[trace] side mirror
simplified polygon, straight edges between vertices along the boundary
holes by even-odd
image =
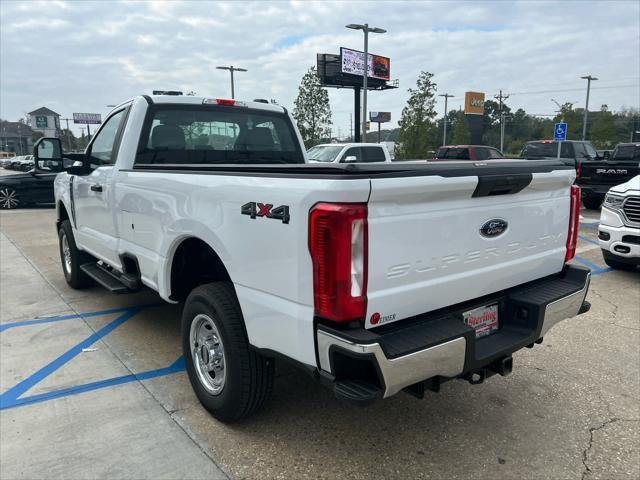
[[[343,162],[355,162],[357,161],[357,157],[352,155],[351,155],[344,158]]]
[[[45,137],[38,140],[34,146],[34,153],[33,153],[36,172],[45,172],[49,173],[62,171],[63,167],[63,156],[61,140],[57,138]]]

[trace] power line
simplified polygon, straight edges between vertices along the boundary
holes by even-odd
[[[512,92],[511,95],[525,95],[542,94],[562,92],[584,91],[584,87],[580,88],[561,89],[549,90],[532,91],[524,92]],[[625,88],[640,87],[640,84],[629,84],[627,85],[617,85],[607,86],[593,87],[590,89],[604,89]]]

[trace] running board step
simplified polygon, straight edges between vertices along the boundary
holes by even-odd
[[[342,380],[334,382],[334,393],[337,399],[342,400],[361,405],[371,403],[380,398],[382,398],[382,390],[376,386],[362,381],[354,380]]]
[[[140,282],[130,275],[117,273],[98,263],[87,263],[80,266],[80,269],[99,284],[111,292],[118,294],[132,293],[140,289]]]

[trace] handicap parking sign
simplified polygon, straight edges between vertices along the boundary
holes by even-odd
[[[564,141],[566,140],[567,128],[567,123],[556,123],[554,126],[554,140],[557,141]]]

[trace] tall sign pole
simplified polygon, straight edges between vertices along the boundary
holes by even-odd
[[[368,38],[369,28],[368,24],[364,24],[364,64],[363,87],[363,103],[362,126],[362,142],[366,142],[367,130],[367,93],[368,71]]]
[[[445,98],[444,119],[444,124],[443,139],[442,146],[445,146],[447,143],[447,125],[448,121],[447,117],[448,105],[448,98],[451,98],[455,96],[447,93],[438,95]]]
[[[599,79],[590,75],[586,76],[582,76],[581,79],[585,79],[588,81],[587,88],[585,107],[584,111],[583,124],[582,140],[586,140],[586,135],[588,116],[589,99],[590,91],[590,87],[591,81],[596,81]]]
[[[234,72],[238,71],[239,72],[247,72],[248,70],[243,68],[235,67],[232,65],[228,66],[219,66],[215,68],[222,70],[227,70],[230,72],[231,88],[231,99],[235,99],[234,77]]]

